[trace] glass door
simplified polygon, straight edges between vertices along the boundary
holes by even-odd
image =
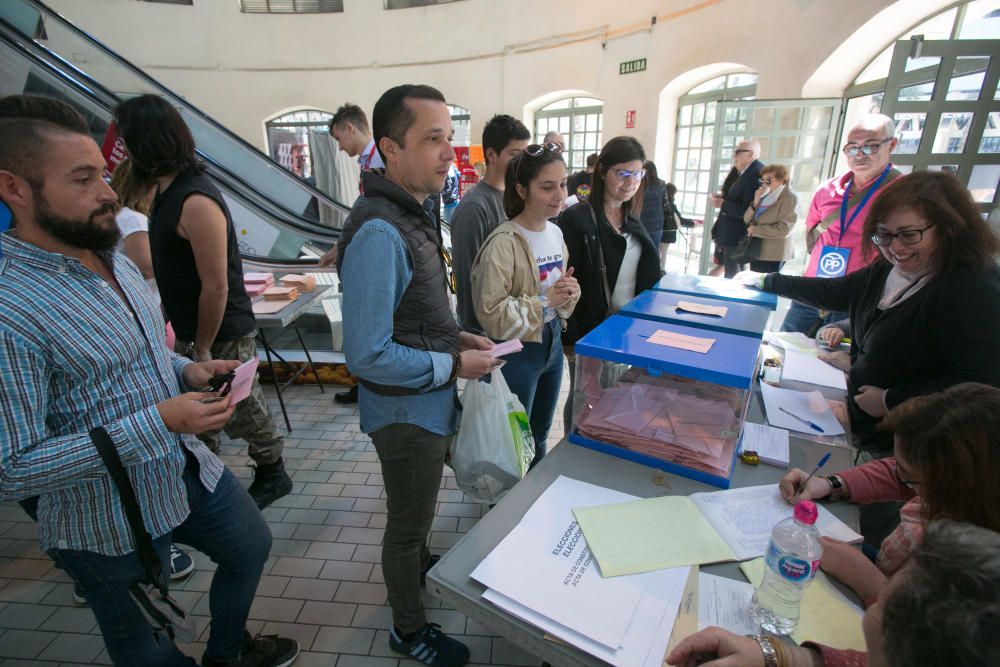
[[[725,101],[719,103],[714,133],[716,138],[712,159],[713,168],[710,174],[709,192],[718,192],[732,165],[732,151],[741,140],[756,139],[761,143],[761,161],[765,164],[782,164],[790,169],[790,188],[798,195],[800,220],[804,220],[810,198],[829,170],[832,157],[836,150],[834,145],[836,124],[840,111],[841,99]],[[719,213],[706,197],[705,206],[705,231],[702,241],[698,272],[705,274],[711,268],[712,242],[709,231]],[[805,236],[804,225],[797,224],[793,233],[796,247],[803,249],[797,261],[804,261]]]
[[[996,40],[945,40],[925,41],[914,39],[895,43],[881,111],[896,121],[899,144],[892,160],[904,172],[915,170],[939,170],[954,173],[969,190],[985,215],[997,207],[997,192],[1000,181],[1000,91],[997,86],[1000,75],[1000,43]]]

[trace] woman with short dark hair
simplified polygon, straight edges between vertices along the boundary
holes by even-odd
[[[827,279],[768,274],[743,274],[743,280],[762,289],[821,309],[850,312],[851,362],[848,387],[850,416],[854,446],[873,457],[888,456],[893,446],[891,434],[875,428],[888,411],[911,397],[929,394],[968,380],[1000,387],[1000,355],[996,351],[1000,326],[1000,273],[995,262],[1000,254],[1000,240],[985,222],[966,188],[952,175],[940,172],[916,172],[897,179],[880,193],[866,219],[862,250],[870,254],[877,247],[879,256],[867,267],[840,278]]]

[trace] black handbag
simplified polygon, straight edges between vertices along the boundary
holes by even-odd
[[[155,550],[152,539],[143,522],[140,508],[134,490],[114,445],[104,427],[95,427],[89,434],[110,474],[112,480],[120,496],[136,546],[136,551],[143,569],[143,578],[130,587],[129,593],[142,613],[154,629],[164,632],[173,640],[185,643],[195,642],[197,629],[193,619],[184,607],[169,595],[161,561]]]
[[[741,264],[747,263],[759,259],[763,243],[763,239],[753,236],[745,236],[737,245],[729,255],[730,259],[735,262]]]

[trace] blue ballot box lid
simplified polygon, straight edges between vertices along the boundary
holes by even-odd
[[[777,310],[777,296],[773,294],[746,287],[730,279],[697,275],[685,275],[667,274],[653,286],[654,290],[692,295],[766,307],[771,310]]]
[[[717,299],[677,293],[652,290],[646,290],[620,309],[619,314],[641,319],[645,319],[694,327],[700,329],[736,334],[761,339],[771,313],[766,307],[735,302],[722,303]],[[711,315],[690,312],[677,308],[679,301],[715,307],[723,306],[728,310],[724,316]]]
[[[620,315],[613,315],[578,341],[575,346],[575,354],[620,363],[624,363],[646,369],[650,374],[669,373],[692,379],[745,389],[751,387],[761,341],[752,337],[712,331],[648,320],[636,319]],[[701,353],[649,342],[648,338],[660,330],[701,338],[713,338],[715,342],[707,353]]]

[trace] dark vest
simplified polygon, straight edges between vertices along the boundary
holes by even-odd
[[[202,288],[191,244],[176,233],[184,203],[190,195],[199,194],[212,199],[222,210],[227,222],[227,263],[228,295],[223,317],[215,341],[230,341],[253,333],[256,325],[251,301],[245,290],[242,263],[235,229],[230,213],[220,192],[208,176],[195,168],[178,174],[171,184],[155,198],[149,218],[149,234],[154,274],[163,305],[178,339],[194,342],[198,320],[198,303]]]
[[[377,173],[362,173],[363,196],[356,201],[346,222],[338,244],[338,272],[343,280],[343,259],[353,237],[365,222],[374,219],[385,220],[396,228],[406,244],[413,275],[393,316],[393,339],[397,344],[416,349],[448,353],[459,350],[459,329],[451,310],[446,271],[442,254],[443,247],[436,216],[424,208],[408,193]],[[413,389],[380,385],[361,378],[362,383],[371,390],[384,395],[405,395],[419,393]]]

